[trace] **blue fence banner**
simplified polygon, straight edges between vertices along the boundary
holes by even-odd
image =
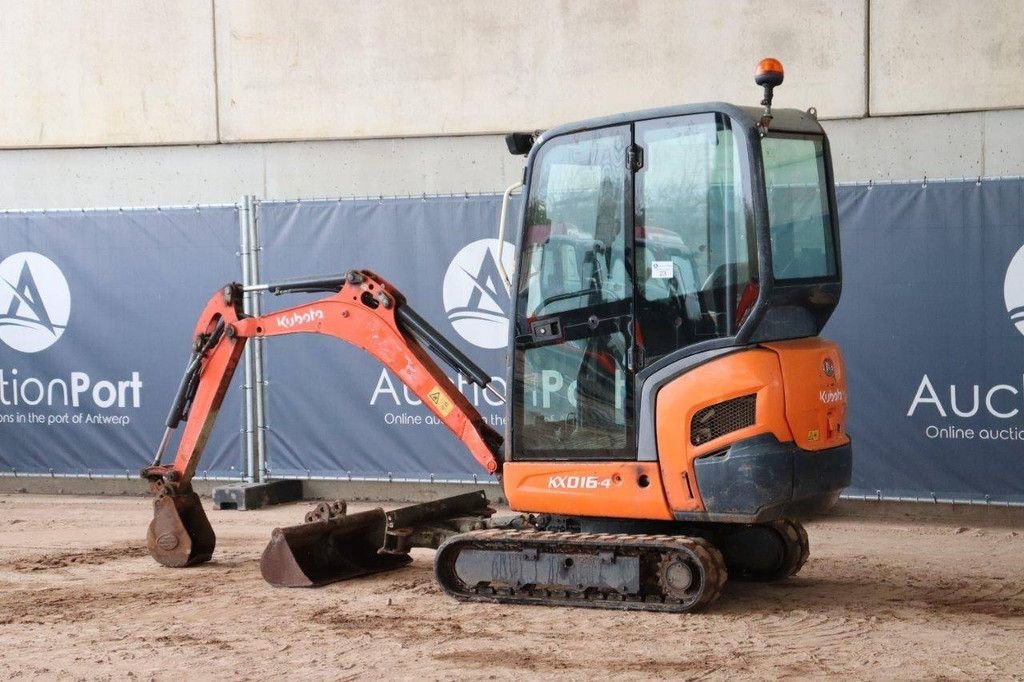
[[[971,181],[842,186],[837,189],[843,245],[844,298],[824,334],[840,342],[848,364],[851,403],[848,428],[856,444],[852,495],[1017,503],[1024,500],[1024,468],[1019,465],[1024,428],[1024,180]],[[504,321],[510,303],[495,276],[495,227],[501,199],[486,197],[267,203],[260,208],[265,280],[369,266],[408,294],[409,302],[496,377],[505,375]],[[446,430],[370,357],[330,339],[305,338],[268,344],[269,465],[273,475],[472,480],[484,473]],[[463,382],[464,392],[498,429],[503,425],[503,411]]]
[[[164,429],[163,421],[187,360],[196,319],[209,297],[228,281],[240,277],[238,212],[230,206],[191,209],[74,211],[0,213],[0,474],[135,475],[151,458]],[[224,405],[222,423],[215,429],[198,473],[240,478],[240,391],[231,390]]]
[[[510,300],[499,276],[497,229],[501,198],[488,195],[405,199],[261,203],[258,217],[262,242],[262,279],[272,281],[308,275],[340,273],[353,269],[369,269],[381,275],[405,294],[408,303],[492,376],[503,394]],[[272,476],[317,476],[435,480],[485,480],[489,478],[462,445],[400,381],[369,355],[334,338],[301,335],[267,340],[264,351],[267,388],[267,466]],[[504,429],[504,408],[501,402],[448,370],[449,376],[496,430]],[[285,299],[264,299],[263,313],[302,299],[291,295]],[[509,273],[514,269],[514,244],[506,243],[501,256]]]
[[[854,441],[853,496],[1024,504],[1024,179],[986,179],[979,181],[858,185],[837,187],[842,239],[844,282],[842,301],[823,334],[838,341],[846,358],[850,392],[849,431]],[[227,281],[239,279],[238,214],[232,207],[181,210],[0,213],[0,473],[134,474],[150,457],[187,355],[192,326],[209,295]],[[500,196],[472,196],[259,203],[258,210],[263,281],[370,268],[398,287],[416,310],[493,376],[503,390],[510,300],[500,280],[496,234]],[[300,335],[264,341],[268,473],[272,476],[481,481],[489,479],[460,444],[402,384],[370,356],[333,338]],[[200,469],[209,475],[242,476],[240,390],[231,390]],[[449,370],[449,375],[495,429],[504,429],[505,407]],[[265,313],[314,297],[263,295]],[[506,270],[514,270],[513,235],[502,251]]]
[[[985,180],[978,182],[939,182],[839,187],[837,193],[841,223],[844,284],[841,303],[824,332],[841,344],[848,367],[850,401],[848,429],[854,441],[853,495],[1024,503],[1024,242],[1024,179]]]

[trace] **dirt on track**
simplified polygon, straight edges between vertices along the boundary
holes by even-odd
[[[309,502],[254,512],[208,511],[219,540],[213,562],[189,569],[164,569],[148,558],[143,539],[152,508],[145,499],[22,495],[0,496],[0,667],[8,678],[258,679],[283,676],[305,679],[383,679],[664,678],[668,679],[819,678],[836,673],[859,679],[1024,679],[1024,530],[1003,527],[967,528],[941,524],[836,520],[808,524],[812,556],[799,576],[777,584],[728,584],[721,599],[705,613],[675,615],[542,607],[461,604],[443,595],[432,579],[432,552],[417,551],[409,568],[316,589],[274,589],[261,580],[257,561],[273,527],[299,522]]]

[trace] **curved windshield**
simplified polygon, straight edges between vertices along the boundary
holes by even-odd
[[[633,419],[635,371],[676,350],[707,340],[734,335],[757,298],[757,253],[747,198],[744,168],[728,116],[711,113],[650,120],[555,137],[543,143],[532,162],[517,280],[513,385],[513,456],[520,459],[623,459],[636,457]]]
[[[536,161],[527,210],[527,225],[520,270],[520,295],[526,299],[519,309],[520,315],[532,316],[550,315],[624,299],[631,293],[625,260],[626,238],[628,234],[626,207],[628,179],[625,166],[625,154],[630,142],[627,128],[582,133],[554,140],[543,147]]]

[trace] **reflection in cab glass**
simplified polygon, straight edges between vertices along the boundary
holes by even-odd
[[[735,336],[756,303],[760,291],[757,252],[748,186],[749,178],[729,117],[718,112],[661,118],[555,137],[541,145],[533,161],[516,292],[513,456],[522,459],[635,458],[633,396],[636,373],[694,344]],[[836,276],[822,138],[774,133],[761,141],[765,166],[773,262],[779,281],[828,278]]]

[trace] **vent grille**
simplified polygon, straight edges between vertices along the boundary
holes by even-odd
[[[696,446],[701,445],[726,434],[755,424],[756,400],[756,394],[750,394],[718,403],[702,409],[695,414],[691,422],[691,443]]]

